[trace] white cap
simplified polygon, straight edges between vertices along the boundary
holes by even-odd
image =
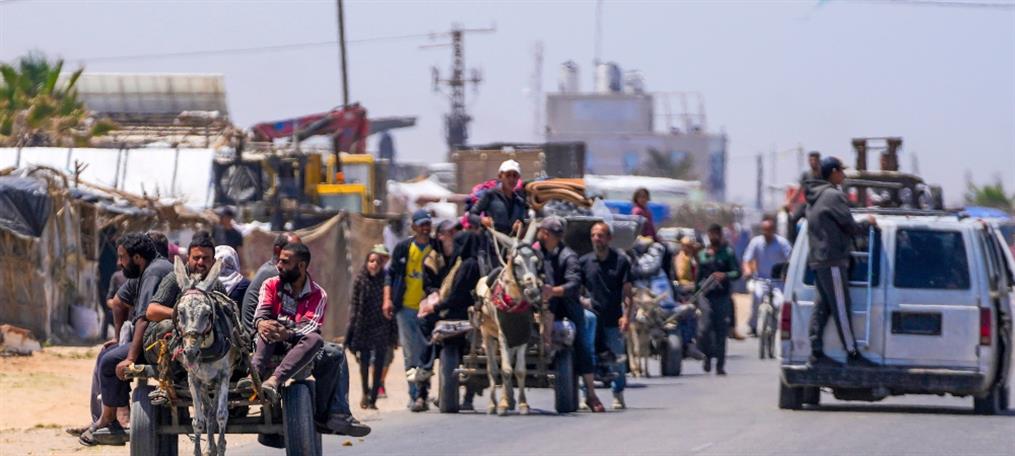
[[[501,163],[499,168],[498,173],[501,173],[513,171],[521,175],[521,169],[519,163],[514,160],[510,159]]]

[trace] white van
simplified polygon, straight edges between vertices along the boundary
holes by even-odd
[[[890,395],[915,394],[948,394],[973,397],[975,411],[989,415],[1008,408],[1010,367],[1012,355],[1012,304],[1015,281],[1000,232],[990,224],[945,212],[882,209],[853,211],[858,221],[873,213],[879,223],[870,249],[869,232],[856,237],[850,271],[851,324],[862,355],[881,366],[874,367],[807,365],[811,352],[808,332],[816,294],[813,272],[807,266],[808,238],[805,225],[797,239],[787,272],[783,306],[780,311],[781,374],[779,408],[792,409],[819,404],[820,388],[828,388],[840,400],[878,401]],[[836,332],[834,320],[829,318],[823,337],[826,355],[844,364],[847,357]],[[874,256],[868,263],[868,251]]]

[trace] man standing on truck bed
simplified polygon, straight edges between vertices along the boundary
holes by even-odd
[[[823,181],[812,182],[806,189],[809,250],[807,258],[808,265],[815,271],[815,285],[817,292],[809,332],[812,353],[808,365],[837,364],[825,355],[823,348],[823,335],[830,313],[834,319],[838,334],[851,364],[864,365],[875,365],[860,354],[850,323],[851,307],[848,287],[849,279],[848,269],[853,236],[864,232],[867,224],[876,226],[876,221],[872,214],[866,224],[857,223],[850,212],[846,196],[838,187],[845,178],[841,161],[834,157],[827,157],[821,160],[821,176]]]

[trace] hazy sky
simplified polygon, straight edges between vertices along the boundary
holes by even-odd
[[[913,152],[926,179],[944,185],[948,202],[960,199],[967,170],[978,183],[1002,178],[1009,192],[1015,191],[1015,8],[944,7],[839,0],[811,1],[683,1],[603,2],[603,60],[617,61],[624,70],[641,70],[649,91],[699,91],[704,94],[710,128],[729,134],[728,194],[735,200],[754,201],[754,154],[804,147],[838,155],[851,163],[850,137],[894,135],[905,137],[902,168],[909,169]],[[34,48],[75,63],[83,58],[87,70],[106,72],[224,73],[232,119],[241,126],[326,110],[341,102],[336,45],[274,51],[155,58],[105,59],[94,58],[250,47],[335,40],[335,1],[81,1],[0,0],[0,60],[9,61]],[[364,39],[445,31],[453,22],[472,27],[496,26],[496,33],[466,36],[466,63],[483,71],[485,82],[467,96],[472,115],[471,142],[534,141],[533,106],[528,90],[534,65],[532,46],[537,41],[544,43],[543,89],[556,90],[559,64],[571,58],[580,64],[583,88],[591,88],[595,7],[593,1],[550,2],[346,1],[346,12],[351,94],[375,116],[418,115],[418,127],[394,133],[400,156],[410,160],[440,160],[444,152],[442,115],[447,109],[447,99],[431,91],[430,66],[437,65],[445,75],[451,59],[449,48],[421,49],[420,45],[448,41],[419,38],[355,42]],[[783,154],[776,173],[780,182],[798,176],[795,153]]]

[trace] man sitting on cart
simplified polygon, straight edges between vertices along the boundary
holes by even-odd
[[[517,189],[521,176],[521,169],[519,163],[513,160],[506,160],[500,165],[497,178],[500,184],[497,188],[488,190],[483,194],[478,202],[470,209],[470,213],[481,217],[482,224],[487,227],[491,227],[499,232],[509,235],[520,233],[528,212],[528,205],[523,195]]]

